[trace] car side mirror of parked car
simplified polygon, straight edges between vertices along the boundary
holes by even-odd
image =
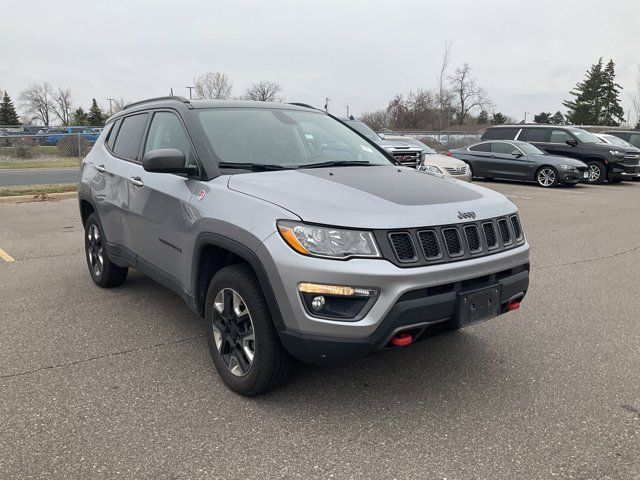
[[[144,156],[142,161],[142,165],[145,171],[159,173],[185,174],[190,175],[194,175],[198,173],[197,167],[193,166],[186,166],[186,160],[185,156],[180,150],[174,149],[158,149],[147,152]]]
[[[523,156],[522,152],[521,152],[518,150],[514,150],[513,152],[512,150],[512,155],[516,157],[517,158],[519,158]]]
[[[568,139],[567,141],[566,139],[566,144],[567,144],[573,147],[576,147],[578,144],[577,140],[573,139]]]

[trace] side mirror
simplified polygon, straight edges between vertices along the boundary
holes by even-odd
[[[568,139],[567,141],[566,139],[566,144],[567,144],[573,147],[576,147],[578,144],[577,140],[573,139]]]
[[[519,158],[523,156],[522,152],[521,151],[516,149],[516,150],[513,151],[512,154],[514,156],[517,158]]]
[[[174,149],[158,149],[147,152],[144,156],[142,161],[142,165],[145,171],[159,173],[185,174],[190,175],[195,175],[198,171],[197,167],[193,166],[185,166],[186,160],[185,156],[180,150]]]

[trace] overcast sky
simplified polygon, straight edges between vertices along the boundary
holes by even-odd
[[[421,88],[434,89],[445,42],[452,41],[451,69],[467,62],[496,105],[495,109],[521,120],[525,112],[566,110],[560,104],[588,67],[601,56],[615,61],[618,82],[628,89],[621,94],[625,111],[630,109],[629,95],[640,61],[640,0],[479,0],[429,1],[269,0],[187,1],[115,0],[102,1],[0,0],[0,84],[16,101],[21,90],[31,83],[46,81],[55,86],[71,87],[75,103],[87,108],[93,96],[105,107],[110,96],[132,100],[168,94],[171,86],[176,94],[189,96],[185,86],[193,84],[193,78],[207,71],[225,71],[232,79],[236,96],[255,80],[278,81],[287,100],[304,102],[321,107],[325,97],[331,98],[330,112],[342,114],[348,104],[353,114],[384,107],[393,95]]]

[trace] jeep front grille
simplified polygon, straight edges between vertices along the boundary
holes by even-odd
[[[414,228],[390,231],[382,230],[375,230],[374,234],[381,248],[382,253],[385,258],[400,267],[413,267],[459,261],[498,253],[524,244],[524,235],[517,213],[509,216],[457,224]]]
[[[511,233],[508,226],[506,219],[502,218],[497,220],[497,222],[500,233],[500,235],[503,245],[507,246],[511,244]]]
[[[462,242],[461,242],[459,233],[457,228],[452,227],[443,229],[442,232],[444,238],[447,251],[450,257],[455,257],[463,255]]]
[[[418,236],[422,250],[423,254],[427,260],[436,260],[442,257],[436,231],[432,230],[427,230],[418,232]]]
[[[406,232],[398,232],[394,233],[389,233],[389,239],[391,240],[392,246],[398,261],[403,262],[411,262],[417,259],[416,253],[411,235]]]

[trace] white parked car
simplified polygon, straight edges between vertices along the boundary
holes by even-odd
[[[438,154],[437,151],[420,141],[412,137],[395,135],[386,135],[383,137],[387,140],[397,141],[418,147],[422,150],[422,158],[417,168],[418,170],[447,175],[457,179],[469,182],[471,181],[471,171],[466,163],[455,158],[444,155]]]

